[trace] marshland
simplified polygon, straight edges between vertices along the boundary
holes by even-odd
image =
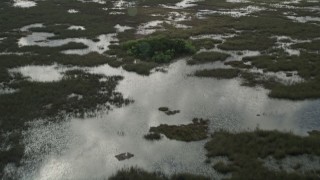
[[[320,173],[320,42],[320,0],[314,0],[19,0],[1,0],[0,5],[0,179],[201,179],[319,179]]]

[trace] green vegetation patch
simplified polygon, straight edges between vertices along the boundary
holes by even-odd
[[[140,63],[135,63],[137,64],[132,63],[123,65],[123,69],[125,69],[127,71],[131,72],[135,72],[141,75],[149,75],[151,70],[157,66],[157,64],[155,63],[150,63],[142,62]]]
[[[199,175],[195,175],[187,173],[177,174],[173,175],[170,177],[165,176],[163,173],[155,172],[148,172],[137,167],[129,167],[131,168],[127,168],[119,170],[116,174],[110,177],[109,180],[209,180],[209,178]]]
[[[28,120],[51,117],[62,111],[82,116],[89,111],[94,111],[97,109],[97,105],[102,105],[108,102],[119,107],[130,102],[129,100],[124,99],[120,93],[115,91],[114,90],[118,83],[123,78],[120,76],[113,76],[93,75],[79,70],[67,71],[62,80],[57,82],[35,82],[23,81],[12,84],[9,86],[19,90],[12,94],[1,95],[0,102],[0,115],[2,122],[2,127],[8,130],[11,129],[19,128],[22,122]],[[84,98],[77,100],[67,97],[71,94],[81,95]],[[101,77],[107,80],[105,81],[100,81]]]
[[[317,179],[319,176],[319,172],[306,172],[303,174],[293,173],[289,174],[282,171],[272,171],[263,166],[263,162],[259,159],[271,156],[277,159],[281,159],[287,156],[294,156],[306,154],[315,155],[320,155],[320,138],[319,133],[314,132],[305,137],[298,136],[291,133],[286,133],[275,131],[256,130],[253,132],[247,132],[235,133],[235,134],[223,131],[215,132],[212,136],[210,141],[206,143],[205,147],[208,152],[206,157],[211,158],[219,156],[226,156],[232,162],[228,163],[219,163],[213,166],[214,168],[222,173],[232,172],[232,176],[231,179],[309,179]]]
[[[280,98],[293,100],[314,99],[320,97],[320,62],[319,60],[320,56],[316,54],[302,52],[300,56],[274,55],[264,55],[253,57],[247,57],[242,60],[245,62],[251,62],[252,66],[262,69],[266,72],[274,72],[285,71],[283,72],[297,71],[299,76],[305,79],[305,81],[293,84],[288,84],[288,85],[277,82],[272,78],[264,78],[260,74],[242,72],[241,77],[246,81],[242,84],[249,86],[262,85],[266,88],[271,90],[268,96],[275,98]]]
[[[210,49],[214,48],[216,44],[221,43],[223,42],[221,40],[217,40],[208,38],[204,39],[197,39],[192,41],[192,44],[198,49],[204,48],[206,49]]]
[[[231,172],[235,171],[235,168],[232,166],[230,166],[225,163],[221,161],[220,161],[214,165],[213,168],[217,171],[223,174],[231,173]]]
[[[149,133],[145,135],[144,134],[144,138],[148,140],[160,140],[161,138],[161,137],[160,133]]]
[[[220,48],[226,50],[261,50],[259,51],[265,50],[272,47],[274,45],[275,41],[275,39],[269,38],[267,34],[241,34],[243,35],[233,37],[233,38],[228,39],[223,43],[217,46]]]
[[[196,119],[192,119],[193,123],[185,125],[173,125],[161,124],[160,126],[156,127],[151,127],[149,131],[151,132],[164,134],[167,138],[176,140],[189,142],[192,141],[197,141],[202,140],[207,138],[208,129],[208,125],[209,121],[207,120],[200,119],[194,118]]]
[[[269,92],[269,97],[278,98],[288,99],[293,100],[315,99],[320,97],[320,79],[315,79],[317,80],[313,80],[306,82],[299,83],[291,85],[284,85],[280,84],[272,88],[270,94]]]
[[[227,59],[230,55],[226,54],[227,53],[215,52],[201,52],[197,54],[195,54],[192,58],[192,60],[189,60],[187,63],[190,65],[201,64],[210,62],[223,61]]]
[[[241,71],[238,69],[207,69],[203,70],[199,70],[194,73],[195,76],[200,77],[213,77],[219,79],[231,79],[239,76],[239,75]]]
[[[244,62],[242,61],[229,61],[224,63],[225,65],[229,65],[235,68],[248,69],[252,67],[251,65],[244,64]]]
[[[155,37],[151,37],[143,39],[128,41],[123,44],[122,43],[122,48],[127,51],[128,54],[136,57],[144,61],[160,63],[168,63],[175,58],[184,55],[192,54],[196,51],[194,46],[189,42],[185,40],[181,39],[173,39],[166,37],[162,36],[159,36]]]

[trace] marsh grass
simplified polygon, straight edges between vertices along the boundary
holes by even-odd
[[[137,74],[144,75],[149,75],[151,70],[159,65],[155,64],[157,63],[152,63],[140,62],[142,63],[131,64],[127,64],[123,65],[123,69],[125,69],[127,71],[132,72],[136,72]]]
[[[145,135],[144,134],[144,138],[147,140],[153,141],[154,140],[160,140],[161,138],[161,137],[160,133],[149,133]]]
[[[209,178],[200,175],[188,174],[190,173],[175,174],[170,177],[167,176],[162,173],[158,172],[148,172],[144,170],[137,167],[131,167],[129,168],[125,168],[120,170],[115,174],[108,179],[111,180],[209,180]]]
[[[6,151],[0,151],[0,169],[3,169],[4,166],[9,163],[15,163],[17,166],[24,152],[24,147],[20,142],[21,135],[20,133],[22,129],[26,128],[25,122],[40,118],[55,121],[61,119],[60,115],[64,116],[68,114],[69,115],[81,118],[85,117],[88,114],[93,114],[100,109],[110,109],[112,105],[116,107],[120,107],[131,102],[131,100],[125,99],[123,98],[121,93],[114,91],[118,83],[123,78],[120,76],[114,76],[106,77],[102,75],[94,75],[78,70],[71,71],[67,71],[61,81],[53,82],[31,82],[23,79],[8,84],[11,88],[19,90],[17,92],[10,94],[6,94],[0,95],[0,118],[1,124],[0,129],[0,133],[11,132],[18,132],[16,135],[9,138],[12,148]],[[81,95],[83,99],[69,98],[69,95],[74,93]],[[101,78],[105,78],[107,81],[100,81]]]
[[[231,79],[239,76],[241,71],[238,69],[205,69],[203,70],[199,70],[194,73],[194,76],[201,77],[211,77],[219,79]]]
[[[318,61],[320,56],[316,54],[302,52],[300,56],[274,55],[264,55],[253,57],[247,57],[242,60],[245,62],[251,62],[252,66],[262,69],[266,72],[277,72],[281,71],[285,72],[292,71],[297,71],[299,76],[305,79],[305,81],[293,84],[284,84],[278,83],[273,79],[265,79],[261,78],[261,75],[245,72],[241,73],[241,77],[245,80],[243,84],[249,86],[262,85],[267,88],[271,90],[268,96],[275,98],[280,98],[294,100],[315,99],[320,97],[320,88],[319,84],[320,80],[320,62]]]
[[[223,174],[227,174],[233,172],[235,170],[233,166],[228,165],[225,163],[221,161],[220,161],[214,165],[213,166],[214,169],[219,172]]]
[[[306,43],[301,43],[295,44],[290,47],[294,48],[299,49],[304,49],[314,51],[320,51],[320,40],[314,40],[314,41]]]
[[[287,156],[294,156],[306,154],[316,155],[320,155],[320,147],[319,140],[320,136],[316,133],[310,133],[310,135],[305,137],[298,136],[291,133],[287,133],[275,131],[266,131],[258,129],[252,132],[231,133],[224,131],[215,132],[208,143],[206,143],[205,147],[208,152],[207,155],[208,158],[213,158],[217,156],[226,156],[231,162],[227,164],[218,163],[213,167],[222,173],[232,172],[232,179],[302,179],[315,179],[320,175],[315,172],[305,172],[305,174],[289,173],[282,171],[277,172],[269,170],[263,166],[263,162],[259,159],[263,159],[269,156],[271,156],[277,159],[281,159]]]
[[[201,52],[197,54],[195,54],[192,58],[192,60],[187,61],[187,64],[190,65],[201,64],[206,63],[219,61],[223,61],[227,59],[230,55],[229,55],[225,53],[215,52]]]
[[[265,50],[272,47],[274,45],[275,41],[275,40],[269,37],[268,34],[241,34],[240,36],[236,36],[232,38],[227,39],[225,42],[217,46],[220,48],[224,50],[258,50],[260,51]]]
[[[114,67],[122,66],[126,70],[148,75],[153,68],[159,66],[158,62],[172,62],[173,58],[193,54],[193,52],[174,53],[167,46],[162,47],[155,58],[151,56],[144,59],[154,61],[150,62],[141,61],[135,64],[136,57],[129,54],[119,46],[113,46],[108,53],[117,56],[120,60],[95,53],[81,56],[77,55],[64,55],[59,52],[68,49],[82,49],[86,47],[82,44],[72,43],[56,48],[37,47],[33,46],[19,48],[17,44],[18,39],[26,35],[18,29],[24,26],[36,23],[42,23],[47,27],[30,29],[34,31],[55,33],[54,39],[76,38],[80,37],[94,40],[99,35],[117,32],[114,27],[118,23],[136,28],[140,24],[155,20],[159,17],[152,17],[151,14],[165,14],[174,10],[158,7],[159,4],[175,4],[181,0],[142,0],[137,2],[137,14],[133,16],[128,15],[126,9],[124,15],[108,15],[98,3],[84,3],[74,0],[37,1],[37,6],[29,9],[13,8],[11,0],[2,0],[0,4],[1,9],[0,18],[0,37],[7,37],[0,44],[0,52],[16,52],[29,53],[22,56],[14,55],[0,55],[0,82],[19,91],[12,94],[0,95],[0,133],[13,132],[8,139],[12,145],[10,151],[0,151],[0,178],[4,166],[9,163],[18,164],[24,152],[24,146],[20,143],[21,137],[21,129],[26,128],[24,123],[38,118],[49,118],[53,121],[59,120],[56,116],[61,112],[69,113],[83,116],[86,112],[95,111],[99,105],[109,102],[118,107],[129,102],[113,89],[122,77],[109,77],[106,84],[98,80],[103,76],[76,71],[66,73],[63,81],[42,83],[26,81],[20,74],[9,74],[7,69],[29,65],[51,65],[55,63],[70,66],[95,66],[107,63]],[[189,47],[193,43],[194,49],[205,48],[211,48],[220,42],[213,40],[203,40],[189,42],[188,37],[205,34],[224,34],[237,33],[235,37],[228,39],[218,47],[229,50],[258,50],[272,54],[253,58],[245,58],[244,61],[250,61],[256,67],[272,72],[297,70],[300,76],[306,79],[304,83],[289,85],[282,85],[271,79],[263,80],[256,74],[241,72],[240,76],[245,80],[244,84],[252,86],[261,85],[270,89],[270,97],[291,99],[297,100],[320,97],[320,73],[319,55],[307,51],[318,51],[318,39],[309,44],[302,43],[291,46],[304,50],[299,57],[294,56],[290,57],[284,56],[282,52],[271,49],[276,40],[269,37],[283,35],[298,39],[309,39],[319,37],[320,26],[312,23],[296,23],[282,16],[288,10],[279,8],[275,11],[263,11],[250,16],[235,18],[224,15],[213,15],[201,20],[193,17],[191,21],[187,21],[182,23],[194,27],[189,29],[179,29],[168,26],[166,31],[154,33],[151,37],[137,36],[134,29],[117,34],[121,45],[129,41],[138,42],[149,42],[156,34],[166,38],[167,43],[176,40]],[[267,179],[301,178],[301,176],[290,175],[281,173],[275,174],[261,167],[261,163],[251,156],[258,148],[260,153],[266,152],[264,145],[256,146],[255,138],[248,135],[239,141],[236,137],[230,138],[220,137],[223,142],[219,142],[215,148],[221,148],[221,154],[226,151],[222,148],[231,148],[229,158],[233,160],[233,175],[245,179]],[[176,126],[162,125],[153,128],[170,138],[186,141],[205,139],[207,126],[199,122],[186,125]],[[223,8],[228,9],[244,7],[255,3],[266,2],[262,0],[255,0],[249,3],[229,3],[224,0],[206,0],[195,2],[200,6],[181,10],[173,11],[194,13],[199,9],[212,9]],[[300,147],[295,148],[291,143],[301,143],[290,138],[285,140],[278,139],[292,150],[288,152],[283,150],[281,145],[276,147],[272,145],[278,136],[263,143],[270,146],[266,148],[278,148],[273,154],[278,158],[287,153],[295,154],[303,152]],[[124,179],[144,178],[157,179],[153,175],[140,170],[131,169],[120,172]],[[215,71],[212,75],[221,78],[238,77],[238,69],[224,72]],[[67,29],[71,25],[78,25],[83,26],[87,29],[83,31],[71,31]],[[316,15],[316,12],[295,10],[293,11],[301,16]],[[76,93],[82,95],[83,99],[79,100],[66,98],[70,93]],[[294,6],[314,6],[314,3],[303,1]],[[235,68],[248,68],[242,64],[232,62],[228,63]],[[112,8],[112,1],[105,1],[103,7]],[[69,14],[67,9],[76,9],[80,12],[76,14]],[[188,179],[189,175],[173,176],[177,179]],[[319,149],[317,141],[309,153]],[[201,72],[210,77],[213,72],[209,71]],[[281,0],[273,0],[269,3],[279,3]],[[248,155],[244,154],[242,148],[248,150]],[[314,178],[313,174],[306,174],[307,177]],[[235,145],[229,143],[230,139],[235,141]],[[108,93],[104,94],[99,93],[101,89]],[[312,135],[303,141],[308,142],[310,137],[316,137]],[[234,152],[239,146],[240,152]],[[237,143],[249,142],[244,145]],[[310,144],[302,145],[307,148]],[[220,170],[227,167],[220,166]]]
[[[193,118],[193,123],[185,125],[173,125],[161,124],[160,126],[156,127],[151,127],[149,131],[149,132],[158,133],[164,134],[167,138],[176,140],[189,142],[192,141],[199,141],[207,138],[208,128],[208,120],[199,119],[195,118],[194,120]]]
[[[222,41],[221,40],[217,40],[206,38],[208,39],[202,39],[192,40],[192,44],[198,49],[204,48],[206,49],[210,49],[214,48],[216,44],[222,43]]]
[[[314,99],[316,99],[320,97],[320,81],[319,79],[317,80],[313,80],[306,82],[290,85],[282,85],[280,84],[271,88],[271,92],[269,94],[270,97],[274,98],[278,98],[294,100]]]

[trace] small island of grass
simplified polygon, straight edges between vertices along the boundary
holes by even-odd
[[[149,131],[155,133],[159,133],[164,134],[167,138],[176,140],[189,142],[192,141],[197,141],[202,140],[207,138],[208,126],[208,120],[206,120],[194,118],[193,123],[185,125],[173,125],[161,124],[160,126],[156,127],[151,127]]]
[[[200,77],[213,77],[219,79],[231,79],[237,77],[238,77],[241,71],[238,69],[207,69],[203,70],[199,70],[194,73],[195,76]]]
[[[216,52],[200,52],[192,57],[192,60],[189,60],[187,63],[190,65],[201,64],[206,63],[219,61],[223,61],[227,59],[230,55],[224,53]]]

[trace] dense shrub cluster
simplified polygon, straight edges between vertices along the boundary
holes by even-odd
[[[189,42],[182,39],[171,39],[166,37],[160,36],[156,37],[151,37],[149,38],[136,40],[128,41],[121,46],[126,50],[128,54],[145,61],[151,61],[159,63],[167,63],[171,61],[173,59],[179,56],[188,54],[192,54],[196,52],[196,50],[194,46]]]

